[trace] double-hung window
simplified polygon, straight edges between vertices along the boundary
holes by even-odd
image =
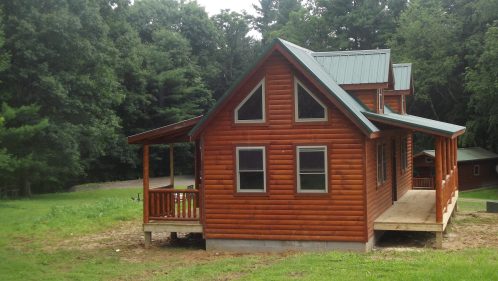
[[[384,183],[387,179],[387,161],[386,144],[382,143],[378,143],[380,144],[377,144],[377,184],[380,185]]]
[[[266,168],[265,157],[266,159],[265,147],[236,147],[237,187],[237,192],[266,192]]]
[[[303,193],[326,193],[328,190],[327,184],[328,180],[327,165],[327,146],[297,146],[297,191]]]

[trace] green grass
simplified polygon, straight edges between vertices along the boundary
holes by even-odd
[[[464,191],[459,194],[462,198],[484,199],[493,200],[498,200],[498,187],[495,187],[491,188],[487,188],[469,191]]]
[[[105,244],[87,248],[76,241],[72,248],[60,242],[102,233],[127,221],[140,224],[142,205],[129,199],[139,193],[140,189],[120,189],[51,194],[33,197],[32,199],[0,201],[0,280],[226,280],[435,280],[498,280],[498,251],[494,249],[477,249],[461,251],[450,251],[426,250],[404,252],[378,251],[366,254],[331,252],[326,253],[262,254],[258,255],[216,254],[197,249],[162,247],[144,251],[137,241],[118,252],[114,248]]]

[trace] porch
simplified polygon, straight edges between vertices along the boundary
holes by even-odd
[[[163,232],[171,233],[171,237],[175,239],[177,232],[186,233],[203,233],[203,226],[201,222],[202,214],[202,200],[200,191],[202,178],[200,172],[200,167],[201,163],[200,158],[200,141],[193,141],[189,138],[188,133],[197,123],[202,116],[194,118],[135,135],[128,137],[128,144],[142,144],[143,160],[143,228],[145,240],[145,247],[149,247],[151,242],[152,233]],[[194,181],[186,187],[179,187],[175,185],[174,167],[174,144],[181,142],[192,142],[194,143]],[[153,188],[150,187],[150,150],[152,146],[158,144],[168,144],[169,148],[169,167],[170,181],[161,186]]]
[[[436,217],[436,190],[410,190],[374,221],[374,230],[410,231],[418,231],[441,232],[445,230],[451,215],[455,210],[456,204],[458,197],[458,191],[456,191],[449,204],[441,222],[437,222]]]
[[[465,127],[405,114],[400,115],[387,110],[386,114],[365,113],[369,119],[391,128],[402,128],[429,134],[435,138],[434,178],[413,178],[412,187],[409,191],[390,207],[378,216],[374,221],[374,230],[423,231],[436,232],[436,243],[438,248],[442,248],[442,235],[452,214],[456,209],[458,194],[457,137],[464,133]]]

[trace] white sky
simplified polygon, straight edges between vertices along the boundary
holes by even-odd
[[[238,12],[242,12],[243,9],[249,14],[255,15],[255,11],[252,6],[252,4],[256,4],[260,1],[256,0],[196,0],[201,6],[205,7],[207,13],[211,16],[218,13],[223,9],[227,9]]]

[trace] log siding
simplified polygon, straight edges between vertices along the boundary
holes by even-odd
[[[313,86],[312,82],[305,79],[280,55],[273,53],[248,81],[219,112],[203,135],[203,160],[205,216],[204,227],[204,234],[207,239],[223,238],[228,239],[290,240],[343,241],[366,242],[366,213],[364,151],[365,138],[361,131]],[[265,145],[267,161],[267,194],[238,196],[234,190],[235,181],[233,147],[241,145]],[[296,194],[295,179],[296,175],[296,145],[326,145],[328,157],[328,192],[310,195]],[[233,123],[233,110],[259,81],[265,76],[266,90],[267,124],[246,124],[239,126]],[[295,124],[294,119],[294,80],[295,76],[328,107],[328,120],[314,123]]]

